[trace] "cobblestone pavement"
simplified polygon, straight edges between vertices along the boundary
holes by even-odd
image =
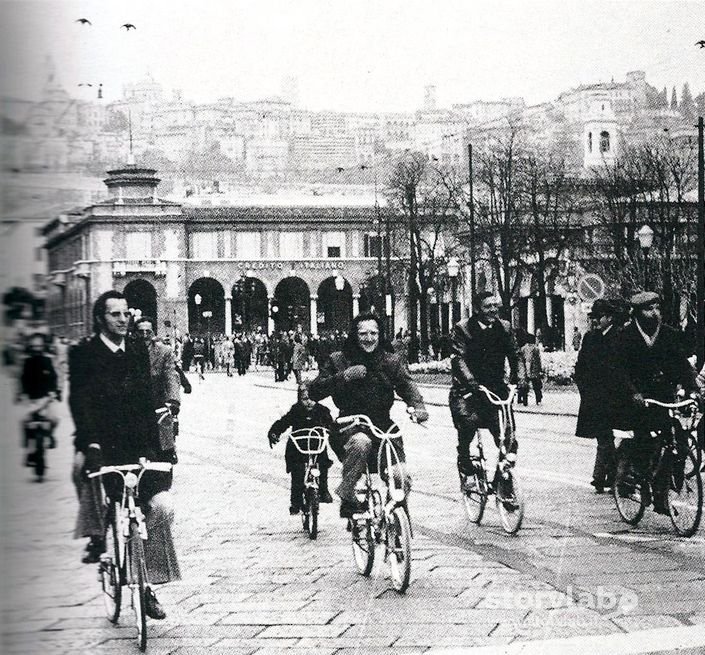
[[[149,652],[186,654],[413,653],[482,648],[476,652],[550,652],[615,653],[664,651],[680,645],[705,653],[705,541],[702,530],[690,540],[674,538],[667,520],[649,512],[636,530],[618,522],[611,498],[592,494],[587,482],[595,445],[572,438],[573,417],[520,415],[520,469],[527,495],[527,517],[518,536],[503,535],[492,508],[480,527],[468,523],[457,500],[453,434],[447,407],[432,405],[429,431],[409,425],[406,443],[414,484],[410,503],[415,532],[411,586],[403,598],[392,591],[383,567],[377,567],[369,580],[355,573],[347,534],[334,506],[323,506],[319,540],[308,541],[297,517],[288,517],[288,478],[284,470],[283,445],[269,450],[265,430],[295,399],[291,385],[273,387],[270,376],[250,375],[243,379],[211,375],[184,398],[174,492],[177,511],[175,534],[184,579],[158,590],[169,615],[165,621],[149,621]],[[137,653],[128,607],[118,627],[110,625],[104,617],[95,567],[79,564],[83,542],[72,539],[76,500],[69,478],[71,457],[70,422],[64,406],[58,448],[50,453],[48,478],[42,485],[32,481],[29,470],[19,466],[21,453],[14,429],[19,410],[5,406],[6,432],[0,487],[2,506],[3,653]],[[333,487],[340,468],[332,471]]]

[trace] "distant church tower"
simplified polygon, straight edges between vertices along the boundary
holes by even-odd
[[[602,99],[596,98],[591,101],[591,106],[583,125],[583,146],[584,150],[583,163],[584,168],[600,166],[604,163],[613,163],[617,153],[617,143],[618,121],[608,98]]]

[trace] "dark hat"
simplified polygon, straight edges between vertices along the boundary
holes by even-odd
[[[638,308],[646,306],[656,302],[660,302],[660,298],[658,294],[654,292],[648,291],[643,291],[635,294],[631,296],[630,303],[633,308]]]
[[[616,313],[616,308],[608,299],[596,299],[593,303],[590,313],[587,315],[591,318],[598,318],[606,315],[611,316]]]

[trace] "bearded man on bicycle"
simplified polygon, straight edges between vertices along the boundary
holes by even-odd
[[[679,383],[686,392],[696,392],[695,372],[687,360],[680,336],[676,330],[662,322],[659,294],[653,292],[639,292],[631,297],[632,320],[615,339],[613,361],[615,388],[625,395],[617,405],[618,409],[614,427],[634,431],[634,439],[619,445],[630,449],[630,457],[637,481],[641,482],[642,493],[646,496],[645,505],[651,504],[649,483],[652,457],[661,445],[658,440],[651,437],[651,432],[670,429],[668,410],[654,406],[646,407],[644,399],[648,398],[666,402],[673,402]],[[654,512],[668,514],[664,490],[654,488]]]
[[[93,308],[94,335],[72,349],[69,356],[70,388],[69,403],[76,430],[74,444],[77,452],[74,463],[74,479],[79,495],[79,514],[75,537],[90,536],[82,561],[86,563],[98,562],[105,548],[105,516],[100,491],[86,477],[86,473],[99,470],[102,465],[136,464],[142,456],[152,461],[162,461],[162,457],[153,403],[148,353],[142,341],[126,339],[130,316],[126,299],[122,293],[112,290],[104,293],[96,301]],[[173,519],[170,497],[171,475],[148,473],[140,487],[140,503],[145,513],[149,538],[144,546],[149,582],[159,583],[177,580],[180,576],[169,527]],[[145,604],[145,613],[153,619],[164,619],[166,614],[149,586]],[[122,484],[115,476],[107,476],[104,485],[107,495],[113,500],[121,498]]]
[[[388,350],[383,339],[383,331],[380,317],[371,313],[362,313],[353,320],[350,333],[342,351],[333,352],[324,362],[318,376],[309,386],[310,399],[318,401],[330,395],[340,411],[341,417],[357,414],[367,415],[375,426],[387,431],[393,424],[390,415],[395,392],[410,406],[414,408],[417,422],[424,422],[429,418],[422,397],[407,368],[399,356]],[[376,468],[378,442],[374,443],[370,436],[362,432],[353,433],[349,430],[338,430],[331,434],[330,445],[343,464],[342,480],[336,492],[341,499],[340,516],[346,519],[368,507],[360,502],[355,495],[356,484],[364,473],[367,465]],[[403,449],[400,443],[400,455],[403,462]]]
[[[479,427],[489,428],[497,443],[499,437],[499,424],[497,411],[478,388],[482,385],[502,398],[507,398],[508,389],[505,383],[505,360],[510,364],[510,380],[515,383],[518,375],[518,360],[516,344],[509,323],[498,318],[502,301],[491,292],[481,292],[473,300],[474,315],[457,323],[453,329],[451,339],[451,358],[452,380],[449,403],[454,424],[458,433],[457,460],[458,471],[462,477],[472,476],[473,468],[469,453],[469,447]]]

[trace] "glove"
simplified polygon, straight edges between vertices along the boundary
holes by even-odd
[[[268,435],[269,445],[270,443],[270,448],[274,445],[278,443],[280,439],[280,435],[279,435],[274,432],[270,432]]]
[[[175,400],[170,400],[166,403],[170,410],[171,415],[175,417],[179,415],[180,409],[180,402]]]
[[[89,473],[98,471],[102,465],[102,454],[101,447],[97,444],[91,444],[87,449],[85,453],[84,469]]]
[[[426,422],[429,418],[429,412],[425,409],[416,409],[414,413],[416,422],[418,423],[422,423]]]
[[[365,377],[367,373],[367,370],[365,366],[361,364],[349,367],[343,371],[343,377],[346,382],[350,382],[355,380],[359,380]]]

